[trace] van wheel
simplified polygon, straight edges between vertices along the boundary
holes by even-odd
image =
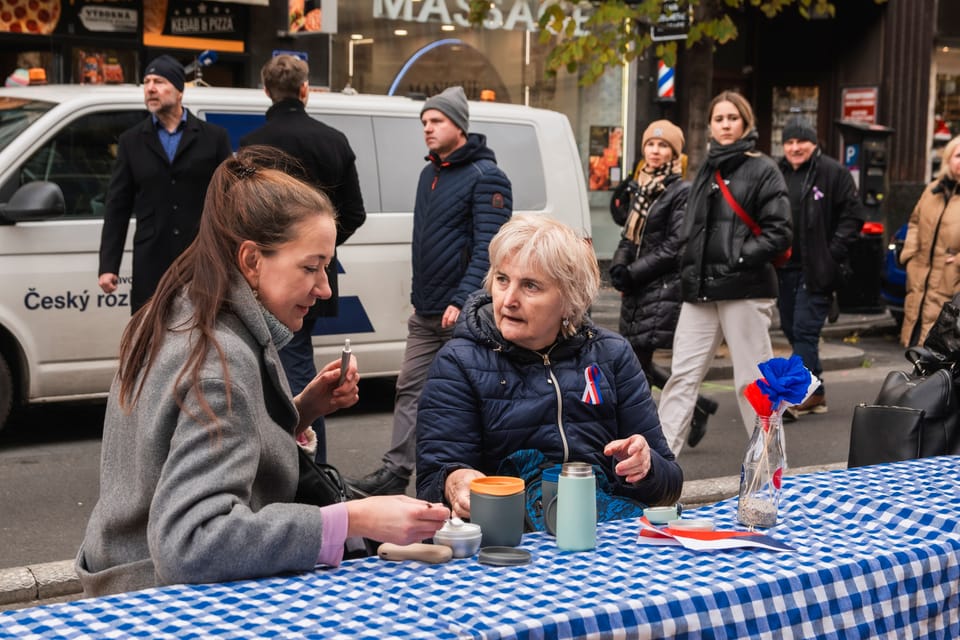
[[[10,413],[12,407],[14,390],[13,385],[13,380],[10,369],[2,354],[0,354],[0,430],[2,430]]]

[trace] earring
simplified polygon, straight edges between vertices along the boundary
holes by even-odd
[[[565,317],[562,320],[562,325],[564,329],[568,328],[570,324],[569,318]]]

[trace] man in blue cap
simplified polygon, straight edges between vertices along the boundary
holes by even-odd
[[[163,55],[148,63],[144,73],[144,101],[150,116],[144,121],[121,134],[107,195],[101,239],[98,284],[106,294],[117,290],[119,270],[131,215],[138,220],[134,236],[133,277],[130,304],[132,314],[147,302],[165,271],[179,254],[183,252],[196,236],[208,184],[216,167],[233,152],[225,129],[198,119],[181,105],[186,75],[183,66],[171,56]]]

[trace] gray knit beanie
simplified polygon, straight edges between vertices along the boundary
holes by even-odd
[[[466,134],[469,127],[469,108],[466,96],[461,86],[451,86],[440,93],[427,99],[421,112],[421,116],[427,110],[434,109],[441,112]]]
[[[785,142],[791,139],[804,140],[817,144],[817,134],[815,129],[806,119],[799,116],[794,116],[787,121],[782,131],[782,140]]]

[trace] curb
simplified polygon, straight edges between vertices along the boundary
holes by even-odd
[[[74,560],[60,561],[6,569],[0,569],[0,606],[14,604],[40,604],[50,599],[82,593],[82,588],[74,567]]]
[[[82,589],[72,560],[61,561],[0,570],[0,610],[22,608],[82,598]],[[681,500],[686,509],[708,505],[737,495],[739,490],[739,475],[684,482]],[[787,476],[846,468],[846,462],[787,469]]]

